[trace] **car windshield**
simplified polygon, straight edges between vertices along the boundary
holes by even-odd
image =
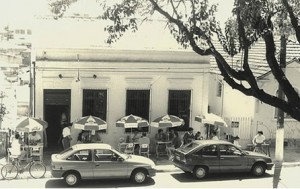
[[[199,145],[199,143],[192,142],[187,144],[186,144],[181,147],[180,148],[179,150],[185,153],[187,153],[192,150],[198,147]]]

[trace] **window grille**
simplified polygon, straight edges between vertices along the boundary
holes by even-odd
[[[96,90],[84,89],[83,92],[83,99],[82,116],[88,116],[90,115],[98,117],[106,121],[107,111],[107,90]]]
[[[190,113],[191,95],[191,91],[189,90],[169,90],[169,95],[168,110],[168,114],[177,116],[183,119],[185,123],[184,125],[177,128],[178,131],[184,131],[188,130],[190,123]]]
[[[130,115],[131,114],[142,117],[143,118],[148,120],[149,122],[149,116],[150,96],[150,90],[127,90],[126,99],[126,115]],[[146,128],[142,128],[138,131],[143,132],[148,132],[148,127],[144,127]],[[137,129],[125,129],[125,132],[132,132]]]

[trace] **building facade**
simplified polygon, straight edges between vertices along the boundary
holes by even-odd
[[[201,129],[199,123],[194,122],[194,117],[207,112],[208,102],[209,57],[202,57],[193,52],[185,51],[126,50],[108,49],[77,49],[64,49],[42,48],[35,50],[35,117],[40,117],[49,123],[46,132],[47,139],[43,141],[49,147],[55,147],[62,131],[60,124],[63,115],[69,122],[73,122],[83,116],[92,115],[98,116],[107,122],[108,126],[107,130],[101,133],[102,141],[116,147],[120,138],[131,132],[116,126],[116,120],[128,114],[134,114],[146,118],[150,122],[161,115],[172,114],[183,118],[185,122],[182,131],[189,127],[193,127],[196,131]],[[150,127],[146,130],[152,142],[151,149],[153,151],[153,138],[157,132],[157,128]],[[79,130],[72,128],[72,144],[76,143]]]

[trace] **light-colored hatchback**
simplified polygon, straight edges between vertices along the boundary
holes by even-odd
[[[131,178],[134,182],[139,183],[144,183],[148,177],[153,177],[156,173],[155,166],[154,162],[150,159],[142,156],[124,154],[119,152],[107,144],[97,143],[91,143],[89,144],[77,144],[65,150],[58,154],[52,154],[51,159],[51,172],[53,177],[58,178],[63,178],[68,186],[74,186],[78,185],[81,179],[108,179],[127,178]]]
[[[271,158],[263,154],[243,150],[229,142],[220,140],[196,140],[179,148],[174,151],[174,157],[173,162],[175,166],[181,169],[186,172],[192,172],[195,178],[202,179],[209,173],[250,172],[256,176],[260,176],[264,175],[265,171],[271,169],[273,165]]]

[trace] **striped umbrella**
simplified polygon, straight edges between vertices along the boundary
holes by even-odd
[[[184,120],[178,117],[173,115],[167,115],[169,114],[156,118],[154,121],[151,122],[151,126],[159,128],[163,128],[176,127],[183,125],[184,125]]]
[[[46,128],[48,127],[48,123],[40,119],[36,118],[28,117],[23,117],[25,118],[21,118],[21,119],[17,125],[16,127],[16,131],[21,132],[29,132],[38,131],[42,131]]]
[[[81,118],[78,120],[74,122],[74,127],[75,129],[88,130],[103,130],[107,129],[107,123],[99,117],[93,116],[89,115],[91,116],[86,116]]]
[[[149,126],[149,122],[145,119],[141,117],[134,115],[131,114],[131,115],[126,116],[121,118],[117,120],[116,125],[117,127],[132,128],[148,127]]]

